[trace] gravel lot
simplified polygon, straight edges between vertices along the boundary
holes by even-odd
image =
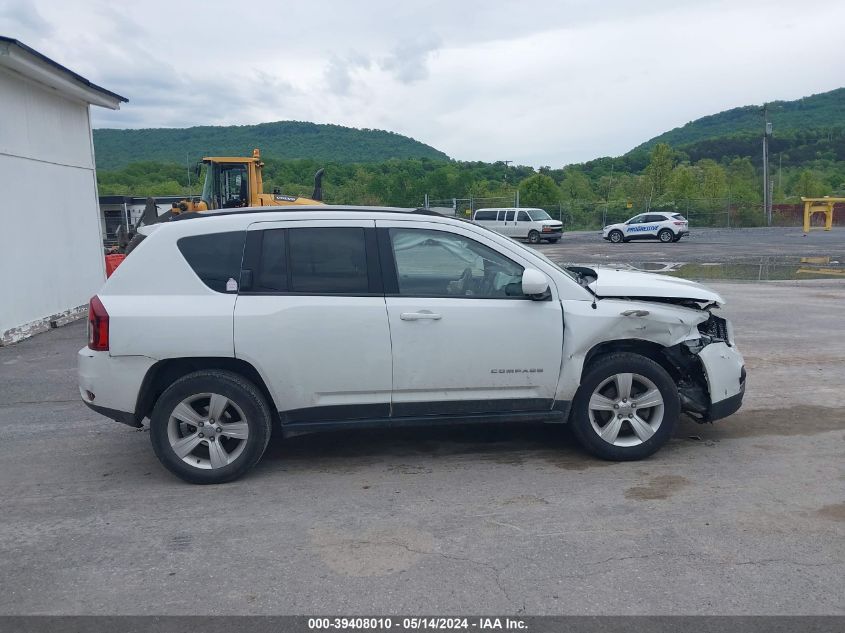
[[[255,471],[240,481],[215,488],[183,484],[158,465],[146,433],[98,417],[77,401],[74,354],[84,343],[85,323],[75,323],[0,350],[0,482],[0,580],[0,614],[284,614],[288,613],[763,614],[845,614],[845,338],[842,333],[845,280],[820,281],[718,284],[747,362],[749,383],[745,406],[738,414],[709,426],[685,420],[673,441],[653,458],[639,463],[605,463],[583,455],[563,427],[523,425],[325,434],[274,442]],[[845,230],[801,236],[800,229],[697,233],[688,241],[662,246],[654,242],[611,245],[586,234],[567,234],[561,244],[540,248],[554,259],[570,261],[655,261],[682,253],[686,261],[724,261],[733,257],[845,255]]]

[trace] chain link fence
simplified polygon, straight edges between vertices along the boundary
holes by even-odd
[[[636,204],[626,200],[606,201],[566,200],[551,201],[535,205],[521,204],[516,195],[503,197],[428,199],[428,207],[470,220],[476,210],[486,208],[509,208],[518,206],[544,209],[552,218],[562,221],[565,231],[582,230],[601,230],[605,225],[623,222],[640,213],[669,211],[683,214],[693,227],[734,228],[766,226],[762,203],[737,201],[726,198],[703,198],[689,199],[670,205],[649,205]],[[803,203],[790,204],[775,204],[772,208],[772,222],[773,226],[800,227],[803,223]],[[836,204],[834,215],[834,225],[845,226],[845,205]],[[818,215],[813,218],[813,226],[823,226],[822,217]]]

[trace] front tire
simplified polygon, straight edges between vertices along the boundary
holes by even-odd
[[[263,455],[271,435],[272,415],[266,400],[261,392],[253,383],[236,373],[222,370],[202,370],[187,375],[174,382],[158,399],[150,419],[150,433],[153,449],[157,457],[166,468],[186,482],[198,484],[216,484],[234,480],[250,470]]]
[[[539,232],[535,230],[531,230],[527,237],[529,243],[534,244],[538,244],[541,240]]]
[[[658,238],[660,242],[665,243],[670,243],[677,240],[674,239],[675,237],[672,231],[668,229],[662,229],[658,234]]]
[[[573,432],[585,450],[600,458],[615,461],[639,460],[652,455],[671,438],[680,415],[680,403],[676,385],[664,368],[651,359],[632,353],[615,353],[600,358],[587,369],[573,403],[571,422]]]
[[[610,241],[615,244],[621,243],[623,241],[624,237],[621,231],[617,230],[612,230],[608,236]]]

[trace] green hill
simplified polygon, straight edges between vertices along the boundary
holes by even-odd
[[[346,163],[358,162],[369,163],[393,159],[426,158],[438,160],[449,160],[446,154],[412,138],[388,131],[291,121],[280,121],[255,125],[233,126],[202,126],[185,128],[133,129],[94,129],[93,134],[98,169],[110,170],[121,169],[134,162],[143,161],[184,164],[187,156],[192,163],[206,155],[222,155],[243,156],[250,155],[253,148],[260,148],[263,157],[279,159],[308,159]]]
[[[845,87],[791,101],[776,101],[768,103],[769,120],[773,122],[775,135],[780,131],[790,131],[811,128],[845,127]],[[754,105],[735,108],[701,118],[669,131],[647,141],[634,150],[642,148],[648,149],[659,143],[667,143],[675,148],[718,137],[740,134],[744,132],[760,136],[763,128],[763,120],[761,114],[761,106]]]
[[[773,124],[771,147],[772,156],[779,155],[784,165],[798,165],[819,159],[845,161],[845,87],[791,101],[775,101],[768,104],[769,119]],[[759,154],[763,124],[760,106],[743,106],[700,118],[651,139],[629,152],[626,156],[643,156],[659,143],[665,143],[685,153],[692,162],[706,158],[720,160],[726,157],[755,157]]]

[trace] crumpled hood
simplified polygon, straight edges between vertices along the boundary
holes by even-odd
[[[659,274],[599,267],[595,267],[598,278],[588,285],[599,297],[653,297],[687,299],[699,301],[715,302],[724,306],[724,299],[717,293],[699,283],[680,278]]]

